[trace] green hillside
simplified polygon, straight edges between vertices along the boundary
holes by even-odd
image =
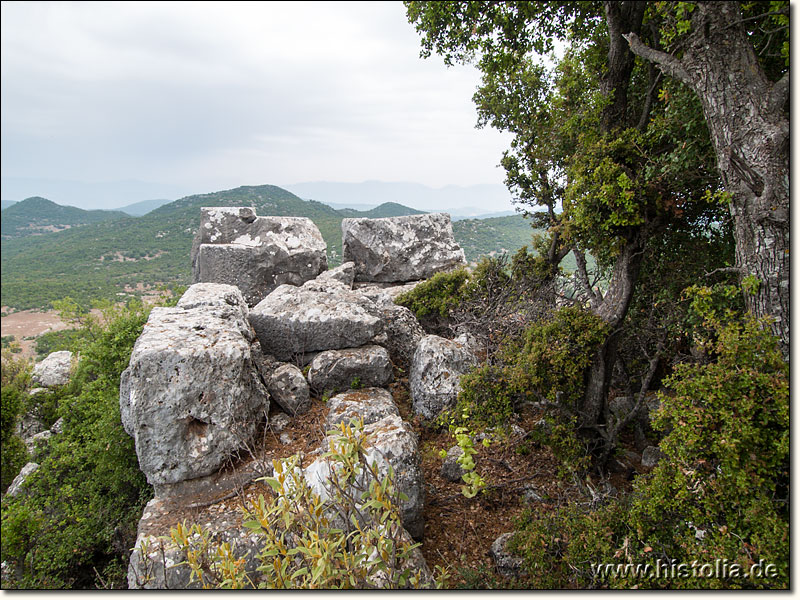
[[[365,211],[360,211],[350,208],[338,209],[338,211],[343,217],[350,218],[379,218],[400,216],[421,214],[425,214],[425,211],[416,210],[394,202],[386,202],[372,209]]]
[[[7,207],[3,211],[0,223],[0,232],[2,239],[6,239],[45,234],[100,222],[124,218],[128,216],[120,211],[85,210],[70,206],[62,206],[41,197],[31,197]]]
[[[346,217],[378,217],[417,214],[421,212],[395,203],[386,203],[369,211],[361,212],[350,209],[338,210],[316,201],[305,201],[280,187],[265,185],[242,187],[225,191],[187,197],[165,205],[141,217],[127,217],[68,229],[50,234],[1,240],[2,286],[0,290],[2,305],[18,309],[46,307],[53,301],[68,296],[85,303],[92,298],[120,298],[162,285],[188,285],[191,281],[190,250],[202,206],[252,206],[259,215],[304,216],[314,220],[328,246],[329,266],[341,263],[341,220]],[[473,262],[490,253],[514,252],[523,245],[530,245],[533,230],[522,216],[513,216],[481,220],[473,219],[453,222],[455,238],[465,250],[468,260]]]

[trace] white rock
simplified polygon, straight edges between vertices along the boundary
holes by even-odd
[[[423,338],[418,345],[413,358],[409,380],[414,411],[427,419],[434,419],[442,410],[455,404],[460,387],[459,379],[478,363],[476,357],[464,346],[456,342],[432,335]]]
[[[466,264],[464,253],[455,241],[449,214],[444,213],[418,215],[373,219],[363,218],[343,219],[342,227],[343,260],[355,262],[355,280],[361,282],[407,282],[425,279],[440,271],[452,269]]]
[[[154,308],[132,352],[130,362],[120,381],[120,408],[124,429],[134,437],[140,467],[151,484],[168,484],[212,474],[234,453],[249,443],[260,421],[269,409],[268,397],[251,354],[251,341],[247,337],[247,308],[237,290],[226,285],[225,291],[229,298],[238,298],[238,304],[185,302],[190,308]],[[193,286],[187,291],[188,299],[210,293],[209,287],[198,289]]]
[[[32,377],[33,381],[46,388],[50,388],[65,385],[69,382],[71,373],[73,354],[69,351],[60,351],[49,354],[43,361],[35,365]]]
[[[250,310],[250,322],[255,330],[264,352],[275,356],[278,360],[289,361],[295,356],[318,351],[359,347],[369,343],[384,330],[380,312],[374,302],[334,281],[323,284],[312,280],[301,287],[286,285],[280,286]]]
[[[330,350],[319,353],[312,361],[308,373],[308,381],[312,388],[321,392],[328,391],[333,393],[339,391],[359,387],[379,387],[384,386],[391,382],[393,377],[392,366],[389,355],[386,349],[380,346],[369,345],[358,348],[339,350]]]

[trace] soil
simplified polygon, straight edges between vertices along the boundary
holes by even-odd
[[[567,501],[577,499],[579,492],[572,482],[558,479],[559,462],[547,448],[531,442],[526,434],[508,436],[497,433],[488,447],[476,443],[476,471],[486,481],[486,491],[470,499],[461,493],[462,483],[453,483],[443,478],[440,473],[443,460],[439,454],[456,444],[450,433],[425,422],[413,414],[406,380],[402,378],[389,386],[402,417],[410,423],[418,435],[426,493],[424,514],[425,527],[421,550],[431,571],[442,566],[449,574],[449,587],[465,589],[513,587],[531,589],[526,579],[507,581],[497,574],[489,550],[493,542],[501,535],[515,530],[515,521],[520,518],[526,507],[522,492],[526,486],[532,486],[543,500],[541,508],[547,510]],[[303,467],[312,461],[325,435],[326,405],[318,398],[313,398],[310,412],[293,418],[284,431],[293,440],[288,444],[281,443],[279,434],[266,429],[254,453],[262,465],[271,463],[272,459],[301,454]],[[226,497],[183,512],[174,507],[162,516],[161,526],[175,522],[176,515],[197,522],[215,522],[220,519],[241,519],[233,516],[236,507],[247,506],[267,491],[262,481],[257,481],[240,488],[235,498]],[[541,415],[532,408],[519,415],[515,422],[526,432],[533,430]],[[625,474],[612,475],[610,482],[620,491],[631,487]],[[274,402],[270,417],[280,412]]]
[[[36,337],[46,332],[66,329],[72,327],[67,323],[63,322],[54,311],[41,311],[27,310],[12,313],[0,318],[0,328],[3,336],[14,336],[16,341],[20,343],[22,350],[19,356],[32,359],[36,355],[35,350]],[[3,306],[3,313],[7,312],[8,308]]]

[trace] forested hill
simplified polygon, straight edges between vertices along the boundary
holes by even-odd
[[[338,210],[316,201],[306,201],[279,187],[265,185],[242,187],[230,190],[187,197],[167,204],[141,217],[135,218],[123,215],[118,219],[42,235],[2,240],[2,305],[19,309],[45,307],[52,301],[68,296],[85,302],[92,298],[114,298],[159,284],[189,284],[191,279],[190,249],[202,206],[253,206],[259,215],[304,216],[315,222],[327,243],[329,264],[336,265],[341,262],[341,220],[347,217],[370,217],[399,216],[421,212],[396,203],[387,203],[368,211]],[[468,261],[477,261],[480,256],[505,249],[512,252],[523,245],[530,244],[532,229],[521,217],[506,217],[497,219],[459,221],[454,223],[455,238],[465,249]],[[7,214],[15,205],[3,212],[4,227]]]
[[[85,210],[70,206],[63,206],[41,197],[31,197],[19,202],[14,203],[3,210],[0,228],[3,239],[45,234],[95,223],[125,218],[129,215],[119,211]]]

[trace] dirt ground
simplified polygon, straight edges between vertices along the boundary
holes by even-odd
[[[20,343],[22,350],[21,356],[31,358],[35,356],[35,337],[47,332],[61,330],[69,328],[69,324],[63,322],[55,312],[51,311],[42,312],[31,310],[12,313],[0,318],[0,328],[3,336],[14,336],[16,341]],[[7,313],[8,307],[2,307],[3,312]]]

